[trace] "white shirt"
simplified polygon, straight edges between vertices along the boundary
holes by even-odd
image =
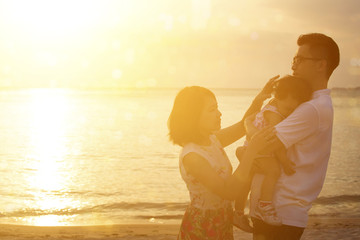
[[[277,212],[283,224],[293,226],[302,227],[306,227],[308,219],[308,212],[311,207],[312,202],[316,199],[320,192],[324,182],[331,149],[332,130],[333,120],[333,111],[332,102],[329,89],[322,89],[324,90],[315,91],[311,100],[302,104],[288,117],[276,126],[277,136],[287,149],[287,157],[296,164],[294,175],[288,176],[282,173],[277,183],[273,200]],[[253,211],[260,193],[260,188],[263,176],[256,174],[253,178],[250,215],[254,216]]]

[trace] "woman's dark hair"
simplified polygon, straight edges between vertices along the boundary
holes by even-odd
[[[202,139],[202,136],[199,131],[198,124],[200,117],[204,107],[205,98],[210,97],[215,98],[215,95],[210,90],[203,87],[197,86],[192,86],[190,87],[186,87],[179,92],[176,97],[174,103],[171,113],[168,120],[169,138],[173,143],[178,145],[183,146],[188,143],[192,142],[196,143],[200,143]]]
[[[275,98],[280,99],[284,99],[289,95],[300,102],[301,103],[305,102],[311,99],[312,94],[312,90],[310,85],[303,79],[299,77],[291,75],[286,75],[275,82],[274,91]]]
[[[323,59],[327,61],[327,78],[329,79],[331,75],[335,68],[339,65],[340,57],[339,48],[336,42],[332,38],[320,33],[310,33],[308,34],[300,35],[297,41],[298,46],[306,45],[310,45],[310,52],[312,55],[314,57]]]

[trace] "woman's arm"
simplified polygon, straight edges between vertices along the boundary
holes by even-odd
[[[256,117],[257,113],[255,113],[251,115],[244,120],[244,125],[246,133],[247,139],[251,139],[251,138],[259,129],[255,127],[255,125],[253,123]]]
[[[236,199],[240,191],[234,191],[234,189],[241,189],[246,184],[253,160],[258,156],[257,152],[264,147],[272,143],[275,137],[275,133],[273,128],[266,128],[255,134],[244,153],[241,163],[230,178],[225,179],[219,176],[217,172],[213,169],[206,159],[195,153],[188,153],[183,159],[183,163],[186,171],[194,177],[212,192],[225,199],[232,200]]]
[[[268,81],[264,87],[260,92],[254,99],[252,103],[244,115],[242,119],[242,120],[237,123],[226,128],[222,129],[215,133],[215,134],[219,140],[223,147],[225,147],[231,144],[239,139],[245,135],[246,133],[244,125],[244,120],[249,116],[257,112],[261,109],[263,103],[267,98],[271,97],[271,93],[273,89],[273,85],[275,80],[279,78],[279,76],[275,76]]]

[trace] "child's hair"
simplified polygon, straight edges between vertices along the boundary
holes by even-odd
[[[196,143],[200,143],[202,136],[200,133],[198,124],[202,111],[203,111],[205,99],[208,97],[215,98],[215,95],[210,90],[203,87],[197,86],[192,86],[190,87],[186,87],[179,92],[176,97],[174,103],[171,113],[168,120],[169,138],[173,143],[178,145],[183,146],[188,143],[192,142]]]
[[[276,81],[274,89],[274,95],[276,99],[280,99],[280,100],[284,99],[289,95],[300,102],[301,103],[308,101],[311,99],[312,91],[311,87],[306,80],[303,79],[299,77],[291,75],[287,75],[283,77]]]

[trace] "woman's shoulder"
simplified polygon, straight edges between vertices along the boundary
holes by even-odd
[[[215,134],[213,134],[209,136],[211,143],[210,145],[205,146],[197,144],[192,142],[185,144],[181,151],[180,156],[182,158],[188,154],[190,153],[194,153],[204,158],[208,158],[208,153],[211,152],[212,152],[213,148],[216,148],[221,147],[221,144]]]
[[[190,170],[191,169],[196,169],[200,167],[205,162],[203,161],[207,161],[206,155],[200,148],[199,150],[199,145],[192,143],[190,144],[186,144],[183,148],[180,154],[179,161],[180,168],[182,173],[186,173],[185,176]]]
[[[180,159],[182,159],[187,155],[190,153],[195,153],[199,155],[202,155],[203,150],[202,150],[201,146],[192,142],[185,144],[180,153]]]

